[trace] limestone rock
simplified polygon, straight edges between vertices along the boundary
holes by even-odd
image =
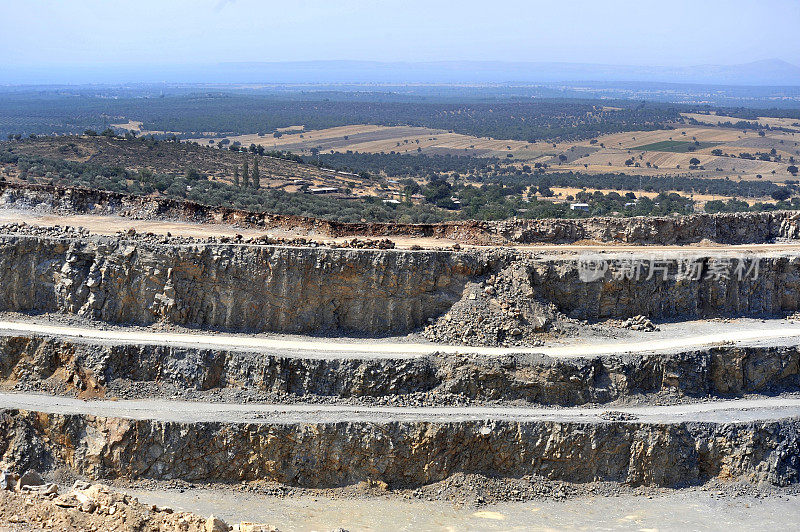
[[[16,486],[16,491],[21,491],[26,488],[38,487],[44,485],[45,483],[40,474],[33,470],[28,470],[20,476]]]
[[[212,514],[207,519],[205,523],[205,532],[228,532],[230,528],[223,520],[217,517]]]

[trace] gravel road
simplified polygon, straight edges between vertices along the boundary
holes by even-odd
[[[536,353],[563,358],[629,353],[685,350],[726,343],[795,342],[800,338],[800,324],[782,320],[772,320],[764,323],[747,320],[738,327],[712,323],[710,327],[701,327],[702,335],[690,330],[668,331],[651,339],[636,339],[625,338],[604,343],[573,343],[555,346],[498,348],[494,347],[451,346],[438,344],[354,339],[324,339],[304,337],[280,338],[235,334],[190,333],[161,332],[118,328],[98,329],[31,322],[27,320],[2,320],[0,324],[0,334],[36,334],[89,341],[102,341],[122,343],[171,345],[199,347],[267,351],[278,351],[287,356],[315,356],[327,358],[408,358],[429,355],[435,352],[500,356],[516,353]],[[712,328],[719,332],[708,332]]]
[[[462,406],[454,407],[405,407],[359,406],[335,404],[244,404],[195,402],[154,399],[130,400],[83,400],[57,396],[23,393],[0,393],[0,409],[17,409],[62,414],[89,414],[106,417],[185,422],[311,423],[359,421],[376,422],[403,421],[427,421],[434,422],[511,420],[515,421],[604,422],[610,419],[648,423],[715,422],[720,423],[774,420],[800,416],[800,398],[784,397],[734,400],[663,406],[644,406],[609,409],[597,408],[551,408]]]

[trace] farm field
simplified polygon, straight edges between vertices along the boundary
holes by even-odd
[[[741,179],[748,180],[766,178],[779,183],[794,178],[787,170],[792,161],[800,159],[800,134],[780,131],[769,131],[762,137],[757,131],[709,126],[690,126],[674,124],[672,129],[615,133],[575,142],[533,142],[477,137],[421,127],[366,125],[362,124],[307,131],[297,125],[281,136],[256,135],[218,136],[191,139],[201,144],[238,143],[245,147],[255,144],[271,150],[286,150],[308,157],[316,153],[383,153],[497,157],[509,164],[546,166],[549,171],[571,171],[589,173],[621,173],[639,175],[659,175]],[[697,158],[701,163],[690,169],[692,158]],[[769,154],[769,160],[760,160],[757,154]],[[742,158],[743,153],[753,158]]]
[[[793,118],[765,117],[760,117],[756,120],[744,119],[711,112],[710,114],[700,113],[681,113],[681,115],[687,118],[691,118],[701,123],[706,124],[715,125],[726,122],[736,123],[740,121],[748,122],[754,125],[767,126],[772,128],[781,127],[791,129],[796,129],[800,132],[800,120]]]
[[[603,188],[551,187],[550,188],[554,196],[548,197],[537,194],[537,199],[561,202],[567,201],[568,196],[574,196],[580,192],[585,192],[590,193],[599,192],[606,194],[615,192],[623,195],[626,191]],[[697,202],[697,209],[701,211],[706,202],[717,200],[727,201],[735,197],[726,195],[712,194],[689,193],[681,190],[672,190],[665,193],[674,193],[691,199]],[[735,199],[743,201],[751,205],[761,202],[773,201],[770,197],[753,198],[736,196]],[[641,190],[630,190],[635,194],[637,198],[644,197],[652,199],[657,197],[659,193],[657,192]]]
[[[299,126],[284,129],[293,132],[279,137],[253,134],[222,137],[190,139],[203,144],[218,143],[224,139],[246,146],[254,144],[273,150],[287,150],[303,155],[310,155],[312,148],[325,152],[332,151],[336,152],[387,153],[394,152],[402,154],[424,153],[430,155],[463,155],[483,157],[504,157],[510,153],[516,158],[523,159],[535,158],[553,150],[543,143],[533,144],[522,141],[482,138],[422,127],[362,125],[352,125],[308,131]]]
[[[777,182],[783,182],[795,178],[786,170],[793,160],[800,160],[800,134],[774,131],[767,131],[763,137],[753,130],[744,131],[730,128],[676,125],[676,129],[623,133],[608,135],[570,145],[557,145],[556,149],[563,153],[599,146],[598,150],[562,164],[556,156],[543,161],[561,170],[569,170],[591,173],[619,172],[628,174],[649,175],[688,176],[703,178],[724,178],[750,180],[762,178]],[[701,163],[690,170],[690,161],[696,157]],[[770,160],[760,160],[755,156],[760,153],[769,156]],[[741,158],[741,154],[750,154],[752,159]],[[688,146],[695,146],[694,151],[688,151]]]

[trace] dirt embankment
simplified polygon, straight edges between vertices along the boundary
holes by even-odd
[[[705,240],[722,244],[749,244],[770,242],[777,238],[800,238],[800,214],[789,211],[758,213],[703,214],[662,217],[562,219],[452,222],[432,224],[370,223],[345,223],[315,218],[253,212],[222,207],[213,207],[188,201],[134,196],[113,192],[53,186],[0,182],[0,205],[7,207],[74,214],[112,214],[138,219],[163,219],[203,223],[223,223],[263,229],[287,229],[317,233],[334,238],[355,236],[372,237],[404,236],[446,239],[464,244],[483,245],[508,245],[546,243],[553,244],[575,243],[584,240],[642,245],[669,245],[695,243]]]
[[[99,484],[91,485],[79,481],[74,489],[61,495],[55,493],[45,494],[27,490],[16,492],[0,489],[0,525],[3,530],[24,531],[66,530],[79,531],[117,530],[149,532],[164,531],[203,532],[210,531],[221,532],[229,527],[207,528],[207,523],[215,523],[214,518],[207,518],[186,512],[176,512],[142,504],[136,499]]]

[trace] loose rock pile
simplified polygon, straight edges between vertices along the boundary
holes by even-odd
[[[636,315],[622,322],[621,327],[626,328],[631,330],[649,332],[660,330],[652,321],[645,316],[641,315]]]
[[[25,525],[33,529],[76,530],[127,530],[205,532],[209,530],[230,530],[227,525],[222,529],[206,528],[207,519],[187,512],[180,512],[143,505],[130,496],[117,492],[102,484],[93,484],[79,481],[66,493],[58,495],[58,485],[44,482],[39,474],[29,470],[18,478],[16,487],[12,490],[6,489],[0,490],[0,522],[15,525]],[[4,471],[1,478],[7,480],[15,476],[11,472]]]
[[[423,335],[432,341],[480,346],[541,346],[545,338],[561,332],[565,323],[571,321],[553,305],[536,299],[530,280],[530,273],[526,264],[517,262],[477,283],[468,284],[465,291],[466,297],[455,303],[448,313],[430,323],[423,331]]]
[[[118,492],[105,485],[76,481],[70,490],[59,496],[57,484],[45,482],[37,471],[28,471],[20,476],[4,469],[0,475],[0,524],[25,525],[24,530],[38,529],[93,531],[104,530],[207,532],[279,532],[279,529],[267,524],[243,522],[230,526],[223,520],[213,515],[206,518],[189,512],[175,512],[170,508],[145,505],[129,495]]]

